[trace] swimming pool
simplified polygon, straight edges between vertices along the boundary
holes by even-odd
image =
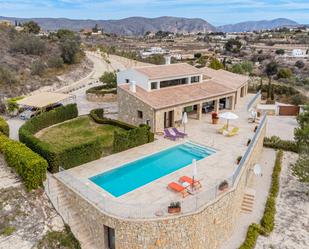
[[[200,160],[214,153],[214,150],[189,142],[184,143],[140,159],[103,173],[89,178],[94,183],[114,196],[118,197],[127,193],[159,178],[191,164],[193,159]]]

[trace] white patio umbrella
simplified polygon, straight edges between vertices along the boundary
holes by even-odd
[[[219,114],[219,117],[227,120],[227,130],[229,125],[229,120],[233,120],[238,119],[238,116],[235,114],[231,112],[227,112]]]
[[[192,188],[193,190],[194,183],[197,176],[197,163],[196,159],[193,159],[192,162],[192,177],[193,181]]]
[[[184,126],[184,134],[185,132],[185,127],[188,122],[188,119],[187,114],[185,111],[182,116],[182,123]]]

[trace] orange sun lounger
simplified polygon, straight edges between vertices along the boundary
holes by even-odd
[[[183,198],[187,196],[188,194],[189,196],[189,194],[186,188],[179,184],[175,182],[172,182],[168,184],[168,188],[176,192],[181,193]]]
[[[202,186],[199,180],[196,180],[192,181],[194,180],[190,177],[186,176],[183,176],[179,178],[179,182],[185,182],[189,184],[197,189],[201,188]]]

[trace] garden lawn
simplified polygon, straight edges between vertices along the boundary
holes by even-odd
[[[103,149],[103,155],[110,154],[112,149],[114,136],[114,131],[120,131],[124,129],[118,127],[106,124],[98,124],[92,121],[90,117],[84,116],[85,117],[80,117],[43,130],[36,134],[39,139],[53,146],[55,150],[60,151],[64,149],[69,148],[74,144],[75,145],[84,143],[92,140],[98,137],[102,141]]]

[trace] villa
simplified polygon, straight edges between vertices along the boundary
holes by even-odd
[[[119,120],[135,125],[148,124],[156,134],[154,142],[146,144],[104,157],[77,167],[62,171],[48,178],[46,185],[47,193],[57,210],[82,244],[82,248],[91,249],[185,249],[189,248],[200,249],[218,249],[230,237],[242,211],[251,211],[255,194],[251,188],[252,180],[256,177],[253,170],[259,159],[263,144],[267,121],[266,116],[260,117],[257,123],[248,122],[248,110],[260,103],[261,94],[248,94],[248,77],[234,74],[223,70],[216,71],[208,68],[198,69],[186,64],[172,64],[174,65],[151,66],[134,68],[118,73],[118,88]],[[214,111],[222,114],[231,110],[239,117],[229,125],[240,130],[231,137],[218,132],[227,121],[220,119],[218,124],[212,124],[210,113]],[[181,118],[184,112],[188,112],[188,122],[186,126],[187,136],[173,141],[165,138],[160,134],[165,128],[176,127],[182,131]],[[187,183],[193,178],[192,185]]]
[[[215,70],[208,68],[198,69],[188,64],[174,64],[155,66],[138,67],[119,72],[117,75],[118,93],[119,119],[132,125],[147,124],[151,127],[154,132],[162,132],[164,128],[174,127],[179,125],[184,111],[188,112],[191,116],[194,115],[196,119],[201,120],[203,113],[207,113],[212,111],[217,112],[224,109],[234,110],[239,100],[247,95],[248,91],[248,77],[231,73],[224,70]]]

